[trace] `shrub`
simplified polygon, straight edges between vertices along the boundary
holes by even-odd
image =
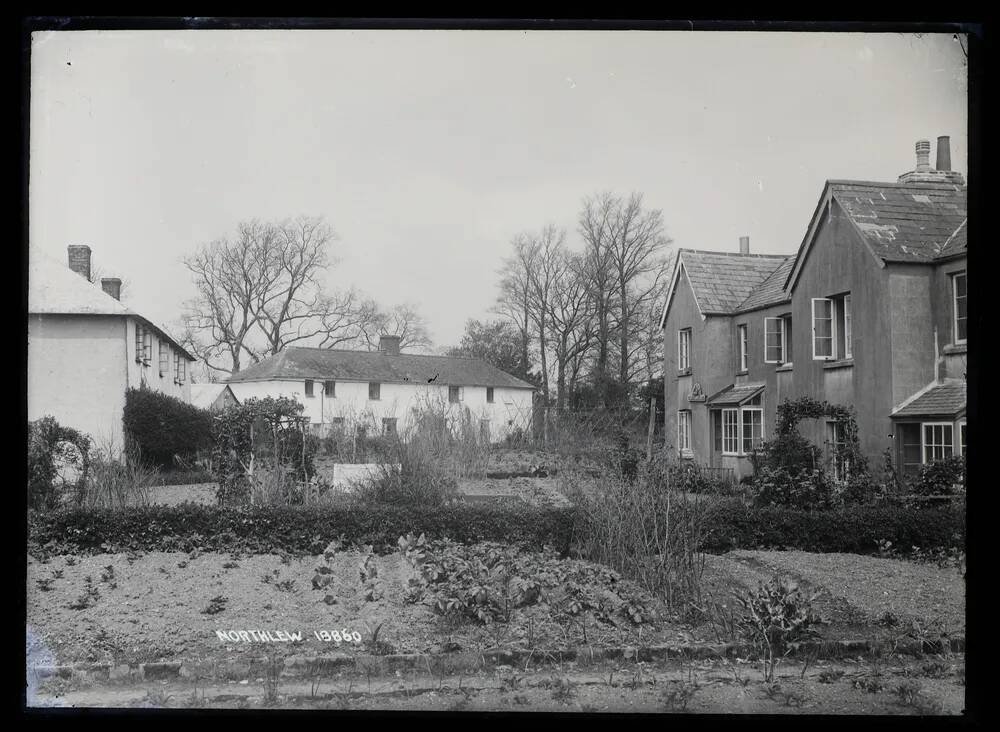
[[[964,456],[955,455],[921,466],[918,476],[913,486],[914,491],[920,495],[951,495],[963,491],[965,484],[966,462]]]
[[[178,506],[153,506],[118,509],[65,509],[49,513],[34,512],[29,515],[29,546],[42,553],[83,553],[144,551],[191,551],[195,549],[219,552],[319,554],[332,536],[343,535],[346,542],[373,545],[378,552],[395,551],[398,538],[411,532],[424,533],[430,538],[449,538],[457,542],[503,541],[541,548],[546,545],[563,554],[568,553],[573,527],[573,511],[563,508],[504,507],[455,505],[446,507],[378,506],[359,511],[354,507],[300,506],[245,507],[230,509],[186,503]]]
[[[458,497],[458,483],[454,476],[441,467],[440,462],[424,442],[417,440],[406,442],[397,439],[388,456],[389,463],[379,467],[372,477],[359,483],[353,491],[353,498],[363,506],[386,504],[408,506],[442,506]]]
[[[764,680],[768,683],[772,682],[778,665],[787,653],[790,643],[815,635],[815,626],[822,621],[812,612],[811,603],[816,597],[806,598],[799,591],[795,583],[775,576],[772,580],[762,584],[755,590],[737,596],[741,612],[738,622],[740,630],[761,657],[764,668]]]
[[[846,506],[828,510],[806,510],[779,506],[751,507],[736,499],[720,501],[710,506],[703,548],[707,551],[720,553],[736,549],[793,549],[816,552],[838,552],[864,554],[874,554],[879,551],[880,541],[891,541],[894,546],[915,547],[923,549],[961,547],[965,544],[966,525],[964,508],[955,506],[924,508],[907,507],[885,503]]]
[[[574,496],[578,511],[574,540],[581,554],[589,559],[603,563],[642,585],[646,591],[663,598],[668,605],[675,606],[698,599],[704,563],[702,548],[707,513],[704,504],[676,490],[657,461],[634,467],[623,460],[617,470],[605,471],[600,480],[601,490],[596,492],[578,489]],[[637,471],[635,478],[629,473]]]
[[[212,418],[211,413],[176,398],[148,388],[127,389],[123,424],[128,441],[141,454],[143,459],[156,466],[168,467],[174,464],[175,456],[192,459],[200,449],[208,447],[211,443]]]
[[[67,487],[63,472],[68,469],[77,472],[76,486],[82,485],[87,477],[88,461],[91,444],[89,437],[72,428],[62,426],[50,415],[28,423],[27,470],[27,501],[29,509],[54,509],[60,502]]]
[[[134,446],[120,453],[111,449],[93,450],[90,459],[90,468],[81,490],[79,500],[80,505],[90,508],[98,507],[115,508],[136,505],[146,505],[149,501],[149,489],[157,483],[158,471],[144,464]]]
[[[315,437],[306,435],[302,415],[304,406],[296,400],[285,397],[267,397],[262,399],[251,398],[238,405],[232,405],[213,421],[213,438],[212,465],[218,481],[217,498],[220,505],[240,505],[252,500],[279,505],[301,503],[305,494],[305,486],[314,475],[314,455],[319,443]]]

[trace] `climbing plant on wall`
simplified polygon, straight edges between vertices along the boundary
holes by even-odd
[[[846,502],[856,502],[872,497],[873,486],[866,457],[862,452],[854,408],[805,397],[793,400],[784,400],[777,408],[774,438],[763,443],[758,451],[752,456],[755,472],[753,483],[758,503],[812,507],[829,507]],[[809,441],[798,432],[798,424],[805,419],[825,419],[838,423],[839,441],[828,459],[822,449]],[[844,467],[839,480],[834,480],[830,468],[833,461]]]
[[[255,485],[260,485],[266,477],[285,476],[283,502],[295,502],[294,486],[307,482],[314,474],[315,441],[307,437],[302,413],[304,408],[301,403],[286,397],[268,397],[261,399],[252,398],[238,405],[231,406],[215,418],[213,428],[213,464],[216,468],[218,480],[217,498],[220,505],[242,504],[249,501]]]

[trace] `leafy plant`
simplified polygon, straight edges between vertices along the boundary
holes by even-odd
[[[224,611],[229,599],[222,595],[212,598],[207,606],[202,610],[202,614],[207,614],[212,615],[220,613]]]
[[[175,456],[182,458],[193,458],[199,450],[207,448],[211,445],[212,415],[208,410],[201,409],[179,399],[150,388],[129,388],[126,393],[123,423],[128,443],[136,447],[145,460],[156,466],[169,467],[175,463]]]
[[[90,438],[77,430],[62,426],[50,415],[28,423],[27,468],[27,500],[29,509],[49,511],[58,507],[67,490],[75,493],[75,487],[83,484],[87,476],[91,443]],[[68,484],[63,473],[68,471],[77,473],[75,483]]]
[[[69,609],[80,610],[85,609],[93,605],[96,601],[100,599],[100,593],[98,589],[94,584],[91,575],[84,578],[84,591],[74,602],[69,605]]]
[[[812,612],[811,603],[815,596],[808,598],[802,595],[795,583],[775,576],[775,578],[759,586],[757,590],[738,595],[737,600],[742,610],[739,626],[745,638],[750,641],[762,659],[765,682],[772,683],[777,667],[790,650],[790,643],[815,635],[815,626],[823,621]]]

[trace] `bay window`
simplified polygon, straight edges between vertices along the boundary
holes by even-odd
[[[759,408],[745,407],[741,409],[742,453],[749,454],[759,447],[763,439],[763,410]]]
[[[951,456],[953,452],[953,426],[949,423],[924,423],[922,427],[923,431],[923,463],[927,463],[946,458]]]

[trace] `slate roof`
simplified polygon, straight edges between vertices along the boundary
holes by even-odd
[[[161,326],[107,294],[100,286],[91,283],[65,265],[43,254],[31,252],[28,270],[28,313],[35,314],[131,316],[137,318],[150,327],[192,361],[197,360]]]
[[[736,406],[751,398],[764,389],[766,385],[762,383],[751,383],[747,384],[742,384],[732,385],[726,388],[709,398],[706,403],[707,406]]]
[[[967,392],[967,385],[965,379],[946,379],[939,383],[933,383],[918,392],[905,401],[890,414],[892,418],[941,416],[954,417],[966,408]]]
[[[482,360],[473,358],[408,354],[391,355],[377,351],[353,351],[298,347],[290,347],[230,377],[228,383],[290,379],[336,380],[426,384],[430,378],[440,385],[463,386],[486,386],[531,389],[535,386],[506,373]]]
[[[945,257],[967,253],[967,221],[965,221],[945,244],[942,248],[939,257]]]
[[[795,261],[795,257],[787,257],[775,271],[756,287],[752,291],[739,307],[741,312],[770,306],[790,301],[790,297],[784,288],[784,284]]]
[[[678,254],[702,314],[730,314],[738,310],[755,289],[765,281],[787,259],[785,255],[746,254],[683,249]]]
[[[886,261],[897,262],[929,262],[943,255],[954,253],[956,247],[964,245],[964,234],[952,245],[951,239],[967,220],[967,191],[964,185],[940,183],[884,183],[836,180],[828,182],[832,196],[858,227],[876,255]],[[945,253],[946,243],[952,249]]]

